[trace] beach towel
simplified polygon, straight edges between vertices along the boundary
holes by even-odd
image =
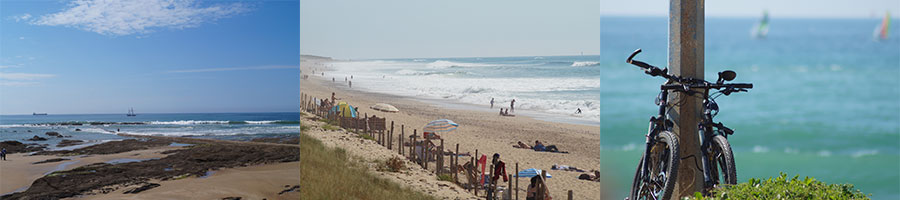
[[[481,164],[481,172],[482,172],[480,177],[484,177],[485,175],[485,167],[487,159],[486,155],[483,155],[478,159],[477,164]],[[486,184],[483,182],[485,182],[484,178],[481,178],[480,184],[482,185]]]

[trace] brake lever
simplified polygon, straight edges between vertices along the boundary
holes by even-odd
[[[724,126],[721,122],[720,122],[716,124],[716,126],[719,130],[724,132],[726,135],[730,135],[734,134],[734,132],[733,130],[729,128]]]

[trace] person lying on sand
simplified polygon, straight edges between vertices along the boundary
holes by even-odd
[[[591,170],[591,172],[594,174],[588,174],[586,173],[579,175],[578,179],[582,180],[586,180],[599,182],[600,180],[600,175],[599,171],[595,170]]]
[[[534,145],[533,148],[534,151],[541,151],[559,153],[569,153],[566,151],[559,151],[556,145],[552,145],[544,146],[541,142],[536,140]]]
[[[443,153],[445,154],[443,155],[452,156],[454,152],[449,150],[448,150]],[[456,155],[460,156],[470,156],[472,155],[468,152],[464,153],[460,153]]]
[[[570,171],[581,172],[585,172],[584,170],[576,168],[576,167],[565,165],[554,165],[550,168],[554,170]]]
[[[532,149],[532,147],[520,141],[519,140],[517,144],[512,146],[512,147],[516,148],[531,149]]]

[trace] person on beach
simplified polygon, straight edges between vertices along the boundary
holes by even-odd
[[[510,104],[510,109],[508,110],[513,110],[514,112],[514,107],[515,99],[513,99]]]
[[[494,98],[492,98],[490,102],[491,108],[493,108],[494,104]]]
[[[4,148],[3,147],[1,151],[0,149],[0,158],[5,161],[6,159],[7,150]]]
[[[579,108],[578,107],[575,113],[577,114],[581,114],[582,112],[583,111]]]
[[[487,190],[487,199],[491,200],[495,199],[497,182],[502,175],[504,182],[509,182],[506,172],[505,167],[505,162],[500,161],[500,155],[497,153],[495,153],[492,158],[491,173],[491,178]]]
[[[514,149],[515,148],[532,149],[532,147],[520,141],[518,141],[517,145],[513,145]]]
[[[334,102],[336,99],[335,94],[333,91],[331,97],[331,102]]]
[[[500,116],[504,116],[503,108],[500,108],[500,113],[499,111]]]
[[[348,84],[349,88],[352,88],[352,81],[347,82],[350,84]]]
[[[335,78],[334,77],[332,78],[333,82],[335,82]]]
[[[556,145],[550,145],[546,146],[541,142],[537,140],[536,139],[535,144],[533,147],[534,151],[542,151],[560,153],[569,153],[567,152],[559,151]]]
[[[526,200],[548,200],[552,199],[549,194],[549,192],[546,187],[543,183],[543,180],[540,175],[538,175],[531,178],[531,182],[528,186],[526,196]],[[543,190],[543,194],[544,194],[542,198],[538,198],[538,190]]]

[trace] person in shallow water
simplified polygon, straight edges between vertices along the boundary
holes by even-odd
[[[491,108],[493,108],[494,104],[494,98],[492,98],[490,102]]]
[[[510,110],[513,110],[514,112],[514,107],[515,99],[513,99],[510,104]]]
[[[582,112],[580,108],[577,108],[575,114],[581,114]]]

